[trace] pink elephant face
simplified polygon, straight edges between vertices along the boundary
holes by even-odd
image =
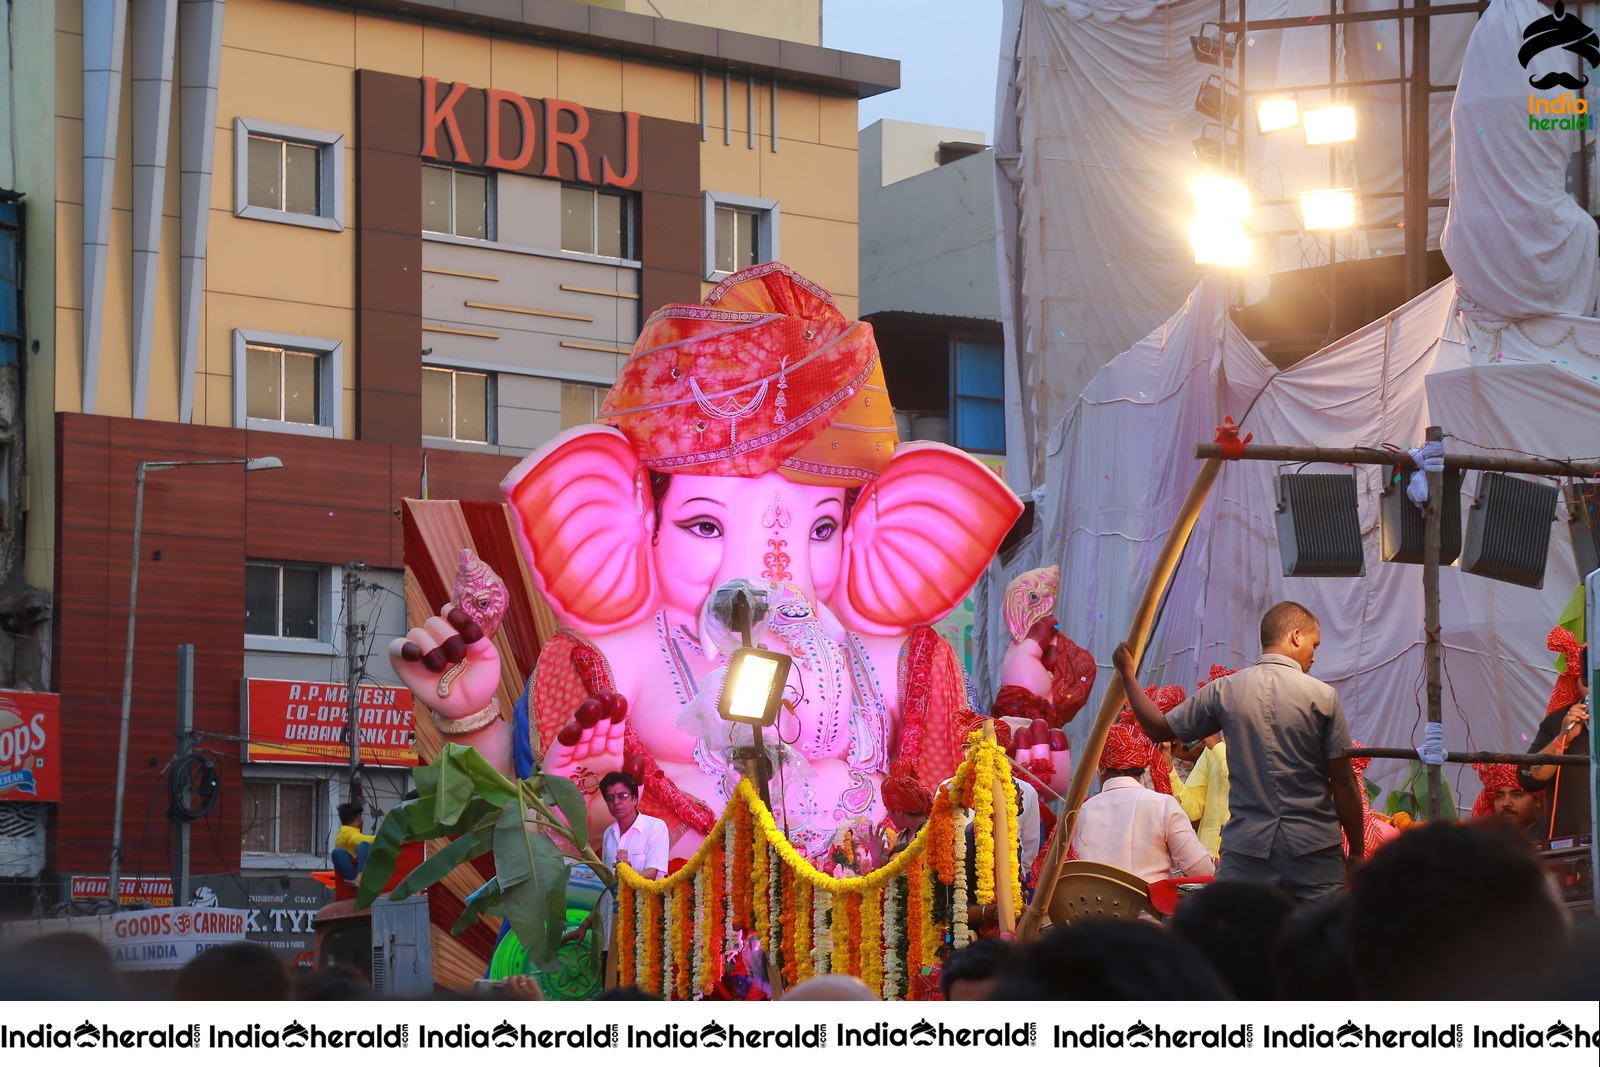
[[[662,601],[678,621],[692,625],[711,590],[734,578],[761,579],[794,585],[813,600],[830,598],[837,584],[843,560],[844,489],[796,485],[775,472],[756,478],[674,475],[661,502],[661,516],[653,553]]]
[[[1020,502],[991,471],[965,454],[938,444],[900,445],[881,477],[863,489],[845,516],[845,489],[802,486],[775,472],[756,477],[675,475],[666,489],[658,526],[648,477],[629,441],[617,430],[595,426],[569,430],[520,463],[502,483],[532,575],[559,621],[586,635],[606,634],[642,622],[664,607],[685,624],[695,625],[702,602],[717,585],[734,578],[766,579],[794,586],[832,610],[846,629],[885,636],[943,617],[967,594],[1022,508]]]

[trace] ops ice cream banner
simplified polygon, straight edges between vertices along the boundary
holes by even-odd
[[[0,802],[58,802],[61,796],[59,752],[59,694],[0,690]]]

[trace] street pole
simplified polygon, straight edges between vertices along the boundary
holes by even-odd
[[[122,835],[131,713],[138,587],[141,556],[142,515],[147,472],[182,467],[240,465],[247,471],[278,469],[284,465],[277,456],[241,459],[154,461],[139,461],[136,467],[136,494],[134,511],[126,642],[122,686],[108,892],[113,909],[120,906],[120,883],[122,864]]]
[[[1443,469],[1426,471],[1428,498],[1424,516],[1424,612],[1427,713],[1429,724],[1442,724],[1440,585],[1440,565],[1443,507]],[[1443,787],[1442,766],[1432,763],[1425,763],[1428,794],[1426,812],[1428,821],[1438,821],[1442,812],[1441,795]],[[1443,432],[1440,426],[1429,426],[1426,430],[1427,441],[1443,441]]]
[[[364,806],[364,794],[361,775],[359,711],[357,687],[359,671],[357,658],[364,627],[355,617],[355,595],[360,585],[359,572],[366,568],[363,562],[350,562],[345,565],[343,572],[343,607],[346,623],[344,632],[347,687],[347,730],[349,749],[349,775],[348,802]]]
[[[124,671],[121,699],[119,738],[108,890],[113,909],[120,905],[120,882],[122,851],[122,832],[131,709],[137,596],[140,561],[140,546],[145,484],[149,462],[140,460],[136,469],[136,497],[133,524],[132,553]]]
[[[193,692],[194,644],[181,644],[178,649],[177,747],[176,768],[182,769],[193,748]],[[173,813],[173,906],[186,906],[190,899],[189,887],[190,873],[190,820],[178,812]]]

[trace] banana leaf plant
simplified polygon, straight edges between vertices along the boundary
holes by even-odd
[[[586,802],[574,782],[562,776],[536,774],[516,782],[497,771],[473,748],[447,743],[432,764],[416,768],[413,775],[418,795],[391,809],[376,834],[363,870],[355,905],[368,908],[393,876],[402,844],[450,839],[397,884],[388,896],[397,901],[433,886],[462,864],[493,853],[495,875],[470,896],[451,933],[461,933],[486,914],[506,919],[535,965],[553,960],[566,928],[567,860],[558,839],[610,889],[615,877],[590,846]]]

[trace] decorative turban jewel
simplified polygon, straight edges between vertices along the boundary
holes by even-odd
[[[1483,788],[1473,804],[1471,814],[1473,819],[1483,819],[1492,816],[1494,812],[1494,802],[1500,789],[1509,787],[1516,789],[1520,788],[1515,765],[1496,763],[1476,763],[1472,765],[1480,778]]]
[[[889,776],[882,782],[881,793],[885,809],[912,814],[928,815],[931,811],[933,800],[932,792],[915,777],[912,766],[905,761],[897,761],[891,766]]]
[[[870,324],[846,319],[827,292],[780,263],[766,263],[729,276],[708,295],[704,305],[668,304],[649,316],[597,419],[626,435],[648,468],[666,473],[751,477],[777,470],[792,481],[808,485],[857,486],[877,478],[889,461],[899,438]]]
[[[1556,681],[1545,713],[1564,710],[1577,702],[1580,696],[1579,686],[1582,670],[1582,653],[1586,645],[1577,641],[1575,635],[1564,627],[1556,626],[1550,632],[1547,638],[1547,649],[1565,655],[1565,668]]]

